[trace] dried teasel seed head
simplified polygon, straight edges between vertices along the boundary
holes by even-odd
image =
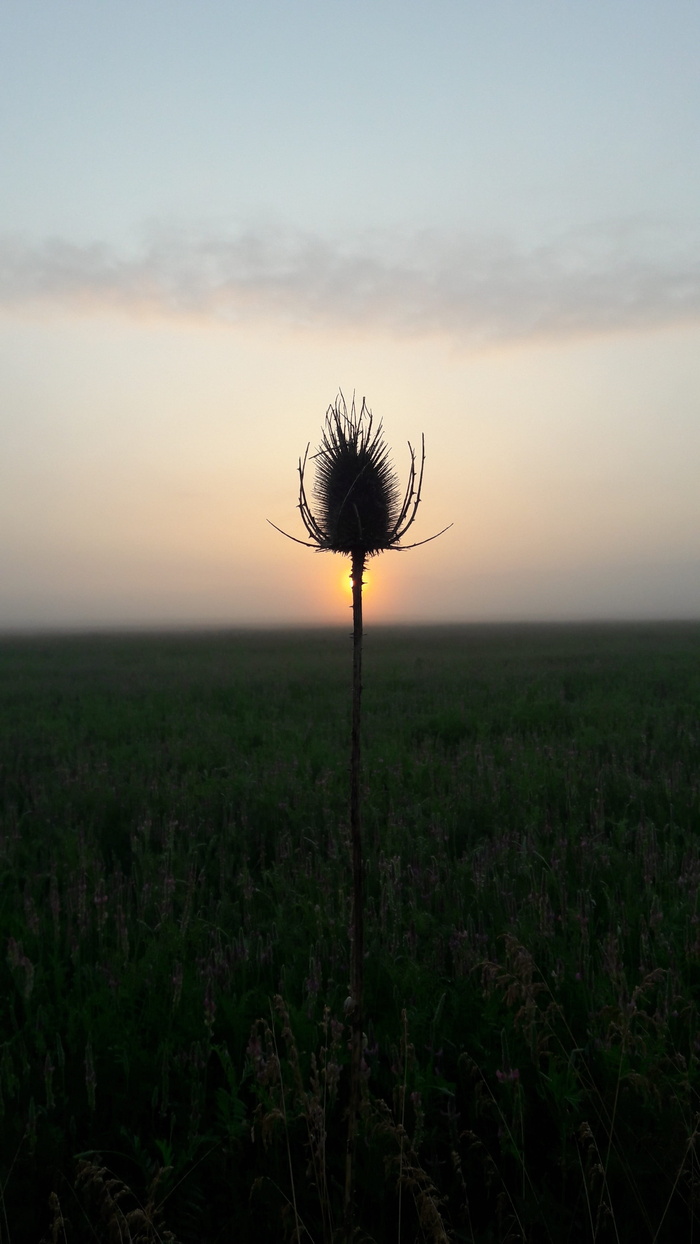
[[[316,520],[323,534],[322,545],[331,551],[349,554],[362,551],[368,556],[389,548],[396,537],[396,526],[400,510],[398,483],[383,436],[381,423],[374,429],[372,415],[364,400],[358,415],[354,400],[349,412],[341,395],[327,413],[320,447],[315,456],[316,470],[314,494],[317,505]]]
[[[405,545],[400,542],[413,524],[420,504],[425,458],[424,437],[421,441],[420,466],[416,460],[417,456],[409,441],[410,463],[405,493],[402,501],[398,482],[383,435],[381,422],[375,429],[372,414],[364,398],[358,414],[354,398],[349,411],[342,393],[328,409],[319,449],[312,457],[316,467],[314,490],[316,511],[312,510],[306,491],[305,474],[310,448],[299,462],[299,509],[309,540],[300,540],[272,524],[281,534],[307,547],[349,555],[361,566],[364,559],[388,549],[403,551],[431,541],[449,528],[415,544]]]

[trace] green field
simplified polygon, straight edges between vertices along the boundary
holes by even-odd
[[[330,1241],[341,1216],[347,1082],[350,879],[347,815],[351,640],[344,631],[8,638],[0,642],[0,1242],[175,1240],[185,1244],[292,1239]],[[695,1152],[700,1115],[700,624],[370,630],[366,638],[363,735],[366,868],[366,1084],[357,1177],[358,1240],[686,1242],[700,1238],[700,1173]]]

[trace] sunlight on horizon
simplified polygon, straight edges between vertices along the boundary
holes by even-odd
[[[413,447],[427,447],[422,503],[408,541],[454,526],[435,544],[371,561],[367,621],[700,615],[700,419],[700,159],[696,158],[700,83],[691,54],[700,33],[700,9],[672,3],[672,17],[651,5],[570,6],[452,3],[438,21],[420,5],[397,24],[398,5],[337,3],[302,12],[290,6],[179,5],[177,22],[163,0],[145,6],[126,0],[118,6],[0,6],[0,31],[11,51],[0,87],[14,124],[4,148],[5,185],[0,208],[0,584],[0,626],[344,624],[351,595],[349,570],[279,537],[267,520],[300,539],[298,461],[310,444],[308,495],[326,410],[340,392],[365,398],[384,431],[402,497]],[[362,90],[346,90],[361,54],[366,58]]]

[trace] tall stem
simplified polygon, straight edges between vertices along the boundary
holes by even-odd
[[[349,1234],[352,1209],[353,1171],[360,1097],[363,1032],[363,886],[360,777],[361,759],[361,741],[362,645],[363,638],[362,595],[365,552],[353,552],[352,559],[353,628],[353,678],[350,782],[350,822],[352,849],[353,894],[351,992],[353,1007],[351,1018],[352,1030],[350,1077],[350,1097],[346,1165],[345,1200],[346,1220]]]
[[[353,686],[351,742],[351,791],[350,814],[353,872],[353,942],[352,975],[353,996],[356,1004],[356,1014],[360,1013],[362,1008],[363,976],[363,891],[360,782],[361,758],[361,735],[362,654],[363,636],[362,597],[365,562],[364,553],[355,553],[352,560],[353,622]]]

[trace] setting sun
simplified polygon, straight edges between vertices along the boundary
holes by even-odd
[[[343,573],[342,582],[344,593],[350,595],[352,591],[353,583],[352,575],[346,571]],[[365,592],[371,585],[371,577],[366,569],[365,569],[363,577],[363,588]]]

